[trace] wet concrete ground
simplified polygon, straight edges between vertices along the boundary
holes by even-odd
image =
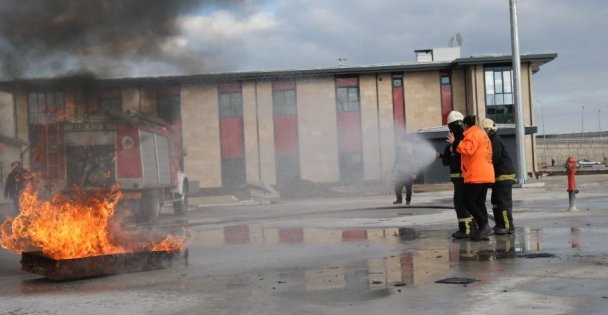
[[[192,236],[187,264],[179,260],[167,269],[64,282],[49,281],[37,275],[20,272],[19,256],[0,249],[0,314],[370,314],[518,314],[606,314],[608,303],[608,175],[579,176],[578,212],[569,212],[564,177],[543,178],[544,187],[514,189],[516,231],[515,235],[493,236],[487,241],[452,240],[449,236],[456,228],[454,211],[445,207],[451,204],[451,192],[443,190],[415,193],[411,207],[392,207],[392,195],[373,195],[358,197],[287,201],[271,205],[240,205],[200,207],[191,211],[188,222]],[[173,220],[168,215],[158,226],[171,227]],[[436,283],[449,278],[470,283]]]

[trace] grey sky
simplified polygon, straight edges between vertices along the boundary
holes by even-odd
[[[106,76],[164,75],[207,72],[305,68],[336,66],[338,58],[347,58],[348,65],[361,65],[415,61],[414,49],[446,47],[450,37],[459,32],[465,37],[461,56],[490,53],[510,53],[509,0],[276,0],[236,0],[227,2],[206,0],[196,0],[203,6],[184,15],[183,10],[176,10],[176,28],[182,33],[171,33],[172,28],[163,28],[162,38],[154,40],[154,46],[130,40],[125,43],[101,44],[89,35],[79,38],[73,50],[66,49],[65,45],[33,54],[29,51],[21,55],[37,57],[27,61],[22,76],[37,77],[59,75],[84,69]],[[541,68],[534,78],[535,97],[539,102],[537,113],[540,134],[543,130],[540,107],[543,107],[544,127],[547,133],[580,132],[582,119],[585,123],[584,131],[597,131],[600,124],[603,130],[608,130],[608,50],[603,30],[608,29],[608,4],[603,0],[519,0],[518,5],[521,52],[540,53],[557,52],[559,58]],[[15,48],[2,36],[0,40],[0,53]],[[13,17],[14,6],[0,5],[0,13]],[[73,0],[60,0],[70,4],[83,3]],[[99,23],[111,21],[99,15]],[[82,32],[102,36],[104,32]],[[79,42],[90,46],[78,49]],[[71,17],[64,12],[59,18]],[[111,56],[102,53],[112,51]],[[48,60],[40,59],[47,54]]]
[[[230,53],[236,70],[280,68],[309,68],[335,65],[338,57],[348,58],[348,64],[355,65],[414,61],[414,49],[445,47],[450,37],[459,31],[465,38],[461,56],[488,53],[511,53],[509,0],[429,0],[425,1],[383,0],[372,1],[362,0],[269,0],[250,4],[259,6],[247,16],[235,16],[233,23],[240,24],[244,29],[226,36],[239,46],[239,50]],[[541,0],[517,1],[521,52],[539,53],[558,52],[558,59],[544,66],[535,76],[535,97],[541,105],[537,107],[539,134],[543,131],[540,111],[543,107],[544,127],[547,133],[580,132],[583,112],[586,131],[597,131],[600,124],[603,130],[608,130],[608,57],[608,47],[602,30],[608,29],[608,5],[606,1]],[[215,12],[198,19],[227,20]],[[597,120],[600,112],[602,120]]]

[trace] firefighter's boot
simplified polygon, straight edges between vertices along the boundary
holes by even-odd
[[[476,229],[476,225],[473,219],[473,217],[469,216],[470,217],[463,218],[459,218],[458,220],[459,230],[453,233],[452,237],[456,239],[466,239],[471,237],[472,233],[474,233]]]
[[[492,209],[494,215],[495,221],[494,231],[496,235],[513,234],[514,230],[513,221],[511,211],[507,210],[501,210],[497,208]]]

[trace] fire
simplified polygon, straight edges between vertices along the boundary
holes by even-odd
[[[55,195],[49,200],[42,200],[29,184],[20,198],[21,212],[16,218],[8,218],[0,227],[0,246],[17,253],[27,251],[40,250],[46,256],[56,259],[65,259],[146,251],[167,251],[171,250],[180,251],[184,250],[186,241],[185,237],[169,235],[159,242],[149,241],[125,232],[121,229],[114,218],[116,207],[121,197],[121,192],[118,185],[114,185],[108,193],[100,191],[92,195],[86,193],[77,188],[74,195],[69,196],[61,195]]]

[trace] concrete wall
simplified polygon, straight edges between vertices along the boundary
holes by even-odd
[[[129,110],[133,112],[137,112],[141,111],[141,106],[139,89],[135,87],[122,88],[122,110],[125,111]]]
[[[218,93],[216,85],[183,85],[180,94],[182,113],[182,119],[183,141],[188,153],[185,159],[185,171],[189,176],[190,180],[198,181],[201,188],[219,187],[222,185],[221,164],[219,117]]]
[[[259,153],[258,138],[258,120],[257,122],[258,112],[257,107],[258,105],[256,95],[256,86],[254,82],[247,82],[242,85],[243,114],[244,142],[245,157],[246,179],[249,181],[260,181]]]
[[[243,97],[244,133],[246,164],[246,172],[247,180],[257,182],[261,181],[268,184],[276,184],[276,178],[275,156],[274,145],[274,132],[272,104],[272,86],[270,81],[262,81],[258,82],[249,82],[244,84],[242,89]]]
[[[379,153],[381,156],[380,160],[382,164],[382,178],[385,178],[391,170],[394,162],[395,154],[395,140],[393,107],[392,78],[390,74],[381,74],[378,78],[379,111],[380,147],[380,151]]]
[[[301,79],[296,82],[297,90],[298,128],[300,144],[299,150],[300,154],[300,166],[302,179],[318,182],[333,182],[339,180],[338,142],[337,135],[335,87],[334,77],[315,79]]]
[[[426,72],[413,72],[404,74],[404,88],[406,116],[406,128],[410,131],[414,131],[431,126],[440,126],[442,123],[440,83],[440,75],[438,71],[430,71]]]
[[[579,138],[544,138],[541,136],[537,136],[537,153],[538,165],[541,169],[551,165],[551,159],[555,160],[557,166],[562,166],[570,155],[576,160],[583,159],[588,159],[600,162],[603,162],[605,157],[608,157],[608,137],[586,137],[584,140],[581,134]]]
[[[378,180],[382,177],[382,173],[380,160],[381,156],[380,151],[380,145],[379,114],[379,100],[377,90],[377,81],[375,75],[366,75],[360,77],[360,86],[361,116],[363,155],[364,178],[370,180]]]
[[[467,96],[466,85],[465,78],[466,80],[466,75],[465,71],[461,68],[457,68],[451,72],[452,86],[452,99],[453,109],[462,113],[466,112],[466,106]]]
[[[276,184],[275,151],[274,126],[272,95],[272,86],[270,81],[262,81],[257,84],[258,109],[259,133],[259,139],[261,164],[262,182],[269,184]]]
[[[14,137],[16,129],[15,121],[14,116],[14,106],[13,95],[9,93],[0,92],[0,117],[3,117],[0,121],[0,135],[10,137]]]
[[[28,108],[27,92],[23,90],[17,90],[15,99],[16,105],[16,110],[15,115],[17,129],[16,127],[16,138],[25,141],[29,141]]]

